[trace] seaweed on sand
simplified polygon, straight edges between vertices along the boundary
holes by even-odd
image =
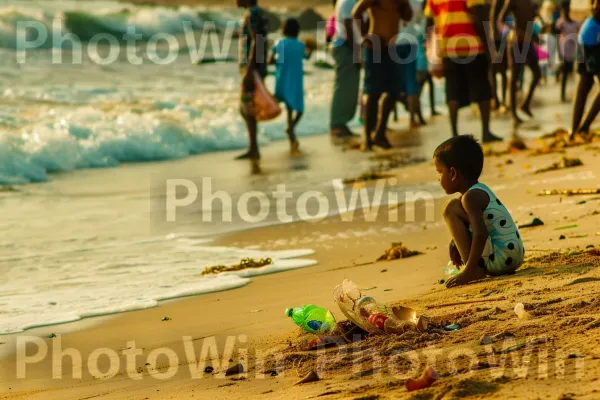
[[[400,243],[392,243],[390,248],[380,257],[376,261],[388,261],[398,259],[406,258],[422,254],[421,252],[417,251],[410,250],[404,246]]]
[[[201,275],[217,274],[221,273],[226,272],[238,271],[251,268],[259,268],[268,265],[272,264],[271,258],[261,259],[257,261],[251,258],[244,258],[237,264],[229,266],[220,265],[214,266],[209,267],[204,270]]]
[[[345,184],[352,184],[356,183],[372,181],[377,180],[390,178],[391,176],[392,175],[385,174],[375,171],[370,171],[368,172],[362,173],[362,174],[355,178],[348,178],[343,180],[344,185]]]
[[[562,157],[560,161],[552,164],[552,165],[546,168],[543,168],[535,171],[535,173],[540,173],[552,171],[569,168],[575,167],[583,165],[583,162],[578,158],[572,158]]]
[[[484,155],[488,157],[491,156],[500,156],[517,153],[529,149],[525,143],[521,138],[517,137],[513,137],[509,142],[506,150],[500,151],[495,151],[490,147],[485,146],[484,151]]]

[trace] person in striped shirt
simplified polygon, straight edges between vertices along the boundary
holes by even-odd
[[[489,76],[491,55],[486,36],[485,21],[489,19],[489,7],[486,0],[427,0],[425,15],[428,19],[428,26],[435,26],[437,40],[438,54],[443,60],[444,72],[446,80],[446,95],[450,116],[453,136],[458,136],[458,113],[460,108],[468,106],[472,103],[478,103],[481,115],[482,129],[482,141],[486,143],[503,140],[489,132],[492,91]]]

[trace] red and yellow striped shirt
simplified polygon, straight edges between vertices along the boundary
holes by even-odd
[[[427,0],[425,12],[426,17],[433,18],[435,26],[435,30],[438,41],[438,53],[440,57],[464,57],[470,55],[475,55],[484,52],[484,47],[468,12],[468,8],[486,5],[486,0]]]

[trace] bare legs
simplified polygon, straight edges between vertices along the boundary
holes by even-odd
[[[600,112],[600,94],[597,95],[584,121],[580,126],[585,110],[586,101],[594,84],[595,75],[584,72],[580,77],[576,91],[573,107],[573,114],[571,136],[573,140],[578,133],[584,134],[589,133],[590,128],[595,119]]]
[[[479,108],[481,116],[482,128],[482,142],[487,143],[497,141],[502,141],[502,139],[496,136],[491,133],[489,127],[490,123],[491,105],[491,101],[487,100],[478,103]],[[448,103],[449,112],[452,131],[453,136],[458,136],[458,120],[459,102],[453,101]]]
[[[459,135],[458,132],[458,119],[459,103],[456,101],[449,101],[448,104],[450,120],[452,132],[452,135],[455,137]]]
[[[242,105],[241,114],[246,124],[249,136],[249,150],[245,153],[237,157],[236,157],[237,160],[248,159],[256,160],[260,159],[260,155],[257,142],[257,123],[256,119],[249,110],[246,105]]]
[[[472,239],[469,230],[469,222],[468,217],[459,199],[452,199],[446,204],[443,215],[452,237],[464,263],[468,260],[470,254]]]
[[[581,75],[577,85],[573,106],[571,130],[571,140],[579,131],[580,125],[584,112],[587,98],[593,86],[594,80],[594,76],[591,74],[585,73]]]
[[[407,97],[407,101],[410,117],[409,128],[415,128],[417,127],[421,124],[416,120],[419,114],[419,99],[418,95],[412,95]]]
[[[482,128],[482,139],[483,143],[488,143],[498,141],[502,141],[502,139],[492,134],[489,129],[490,123],[491,105],[491,101],[483,101],[478,103],[479,108],[481,116]]]
[[[502,106],[506,106],[506,101],[508,85],[507,70],[501,66],[500,68],[496,68],[496,66],[492,66],[491,71],[491,77],[490,77],[495,104],[494,110],[498,110]],[[496,78],[499,73],[501,77],[501,97],[498,96],[498,87]]]
[[[541,78],[541,69],[532,43],[526,43],[520,44],[513,41],[511,53],[509,52],[511,59],[510,61],[511,75],[510,94],[511,108],[514,123],[517,125],[523,122],[519,117],[517,113],[517,96],[518,86],[526,64],[529,67],[533,75],[527,94],[519,109],[532,118],[531,104],[535,90]],[[530,46],[526,53],[524,63],[517,59],[517,54],[520,58],[523,54],[522,51],[525,46]]]
[[[288,125],[287,133],[290,141],[291,151],[292,155],[295,155],[299,153],[299,143],[295,135],[295,129],[303,114],[304,113],[296,112],[294,116],[294,112],[288,104],[286,104]]]
[[[377,124],[375,130],[375,135],[373,138],[373,144],[383,148],[388,149],[392,147],[388,140],[386,136],[389,116],[396,100],[395,97],[385,92],[379,99],[378,110],[378,119]]]
[[[528,93],[525,99],[520,108],[525,113],[529,116],[533,117],[531,110],[531,104],[535,90],[541,78],[541,70],[537,56],[534,51],[529,51],[526,60],[527,65],[531,71],[533,75],[530,85]]]
[[[568,69],[566,64],[562,64],[564,65],[564,67],[561,79],[561,102],[565,103],[566,101],[566,88],[568,80],[571,74],[567,73],[569,69]]]
[[[521,124],[523,121],[519,117],[517,113],[517,101],[518,83],[520,75],[523,73],[524,68],[524,64],[519,63],[514,61],[514,54],[510,64],[511,71],[510,90],[510,95],[511,111],[513,118],[514,124]]]
[[[374,131],[377,124],[378,103],[379,99],[378,97],[371,95],[363,95],[363,103],[365,108],[364,129],[364,141],[366,150],[370,150],[372,147],[372,138],[371,136]]]
[[[465,264],[468,262],[470,254],[472,241],[471,233],[469,231],[469,219],[459,199],[454,199],[446,204],[443,214],[451,235],[462,260]],[[484,268],[477,267],[469,272],[469,281],[485,278],[487,274]]]

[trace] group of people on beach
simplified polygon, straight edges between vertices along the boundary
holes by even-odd
[[[594,18],[580,29],[580,24],[570,17],[570,0],[564,0],[559,9],[545,3],[542,9],[549,16],[542,17],[542,10],[530,0],[423,0],[423,18],[417,18],[409,0],[334,0],[335,14],[328,27],[335,73],[330,115],[330,134],[334,141],[343,143],[356,136],[347,125],[355,118],[358,108],[364,125],[363,148],[369,151],[374,145],[386,149],[391,147],[387,134],[388,118],[400,100],[408,109],[410,128],[425,124],[420,101],[421,92],[427,83],[430,88],[431,115],[437,115],[433,76],[446,78],[445,93],[453,137],[459,134],[458,121],[459,110],[474,103],[479,106],[483,143],[502,140],[490,131],[490,118],[492,109],[507,109],[506,94],[508,89],[510,110],[515,125],[522,123],[521,114],[532,117],[532,102],[536,88],[547,71],[540,66],[549,56],[542,46],[542,37],[558,37],[561,64],[556,77],[561,80],[561,99],[566,102],[566,84],[576,65],[580,77],[574,101],[572,128],[573,135],[587,132],[600,109],[600,98],[593,106],[582,124],[586,99],[593,85],[593,73],[588,71],[586,62],[578,62],[578,50],[583,49],[584,60],[595,58],[591,49],[599,40],[593,34],[596,25]],[[299,145],[295,135],[295,129],[304,111],[303,60],[311,53],[298,38],[300,28],[297,20],[290,18],[284,22],[283,37],[272,49],[272,56],[268,57],[268,19],[256,0],[236,0],[238,6],[246,9],[242,27],[240,58],[242,75],[241,113],[246,123],[249,135],[249,151],[238,158],[258,159],[260,155],[257,142],[257,123],[252,104],[256,79],[266,78],[268,62],[276,64],[275,98],[286,106],[288,118],[287,132],[293,153],[298,153]],[[520,104],[517,98],[523,83],[525,66],[531,71],[531,79]],[[501,78],[501,88],[495,83],[498,73]],[[364,80],[361,88],[361,69]],[[510,86],[507,74],[510,70]]]
[[[443,215],[452,237],[449,249],[450,260],[461,272],[446,283],[448,287],[462,285],[489,275],[495,276],[514,273],[523,263],[525,252],[522,238],[512,216],[492,190],[479,180],[484,165],[484,153],[478,141],[472,135],[459,135],[458,114],[460,108],[477,103],[480,111],[483,143],[502,140],[491,133],[489,125],[493,98],[497,108],[502,107],[497,95],[496,74],[502,74],[502,103],[505,99],[507,68],[511,71],[510,108],[515,125],[522,123],[518,111],[530,116],[534,92],[543,75],[540,63],[540,33],[547,32],[560,35],[561,79],[561,99],[565,101],[565,88],[568,76],[576,67],[580,77],[573,103],[572,138],[587,134],[594,119],[600,111],[600,93],[596,97],[582,124],[586,102],[596,79],[600,80],[600,0],[591,0],[591,15],[581,26],[570,17],[570,1],[562,2],[560,17],[550,24],[544,23],[531,0],[425,0],[423,9],[426,22],[416,41],[402,40],[400,25],[411,20],[414,13],[409,0],[337,0],[332,36],[332,53],[335,60],[335,81],[331,112],[330,133],[332,137],[344,139],[355,136],[347,126],[354,117],[359,104],[360,76],[363,68],[364,149],[376,146],[391,148],[387,135],[388,118],[397,101],[403,99],[409,111],[411,126],[422,122],[419,98],[423,83],[431,81],[431,74],[446,78],[446,97],[453,136],[436,148],[433,159],[440,184],[447,194],[461,194],[447,203]],[[255,80],[266,77],[266,63],[258,63],[258,52],[266,51],[266,25],[256,0],[237,0],[238,5],[248,9],[243,25],[244,35],[241,58],[242,70],[242,112],[250,134],[250,149],[242,158],[259,158],[252,101]],[[299,28],[295,20],[287,20],[284,27],[284,39],[275,45],[273,59],[281,58],[276,77],[276,98],[285,104],[288,111],[288,132],[293,152],[299,148],[293,131],[303,112],[302,61],[307,54],[305,46],[297,40]],[[522,102],[517,107],[517,95],[525,66],[531,70],[532,78]],[[408,61],[413,50],[419,62]],[[502,49],[508,49],[507,63]],[[436,57],[427,57],[424,53],[434,53]],[[583,59],[576,57],[582,48]],[[432,100],[432,115],[435,110]]]

